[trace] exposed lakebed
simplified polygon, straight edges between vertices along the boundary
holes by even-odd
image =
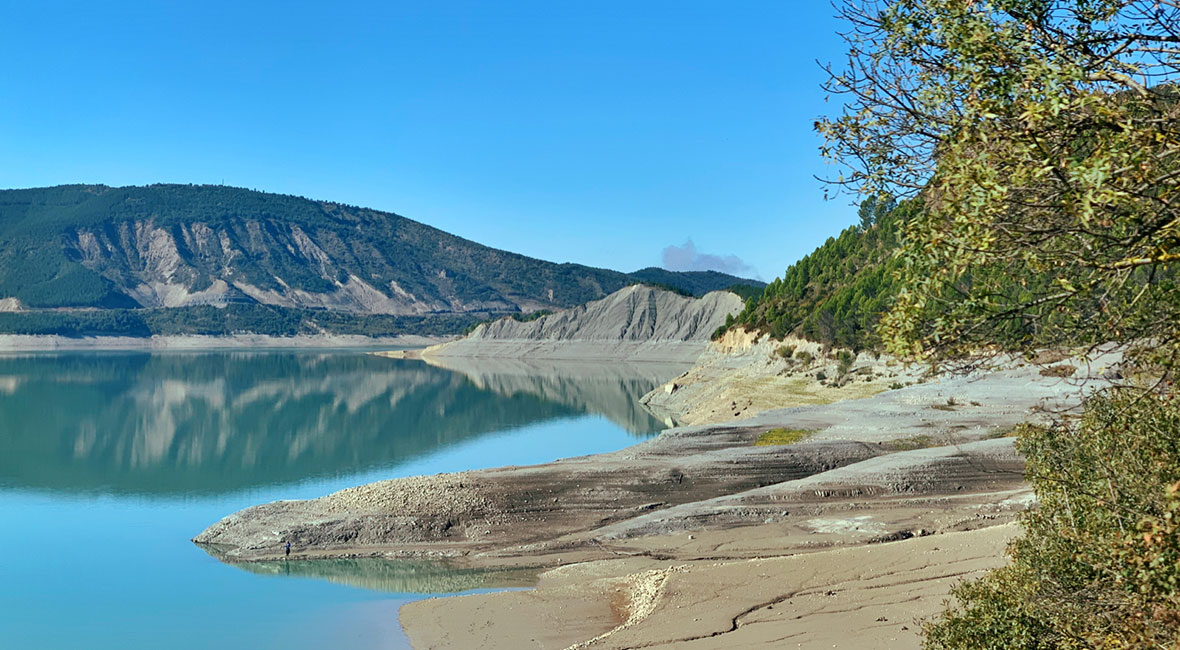
[[[0,633],[11,648],[175,648],[242,647],[294,649],[340,647],[405,648],[397,618],[398,607],[419,594],[528,583],[518,575],[474,575],[430,565],[362,560],[262,563],[244,569],[222,563],[187,541],[206,525],[241,507],[278,499],[308,498],[378,479],[553,460],[622,448],[664,428],[638,405],[637,397],[684,369],[671,366],[544,368],[486,366],[466,373],[371,356],[359,351],[270,351],[211,353],[52,353],[0,356]]]

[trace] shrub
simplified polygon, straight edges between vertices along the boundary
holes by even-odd
[[[1040,504],[1021,518],[1026,534],[1010,547],[1011,564],[953,589],[957,602],[925,628],[928,649],[1109,648],[1175,647],[1180,635],[1180,473],[1180,406],[1174,398],[1128,389],[1117,389],[1088,399],[1081,422],[1050,427],[1021,427],[1017,445],[1028,461],[1028,472]]]
[[[784,345],[777,348],[776,352],[781,358],[790,360],[794,354],[795,347],[790,345]]]
[[[813,357],[811,353],[804,350],[801,350],[795,353],[795,358],[805,365],[809,365],[813,361]]]
[[[849,372],[855,360],[855,355],[848,350],[839,350],[836,356],[838,363],[837,370],[840,377],[846,376]]]

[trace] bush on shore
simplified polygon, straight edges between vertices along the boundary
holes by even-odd
[[[1028,461],[1028,475],[1038,496],[1038,506],[1023,516],[1025,535],[1009,548],[1010,564],[953,589],[956,599],[937,620],[926,624],[926,648],[935,649],[1180,648],[1180,403],[1172,396],[1124,387],[1090,398],[1080,422],[1051,427],[1023,427],[1018,445]]]

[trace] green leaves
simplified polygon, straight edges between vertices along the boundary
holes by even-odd
[[[894,0],[878,14],[875,4],[849,0],[842,5],[843,16],[856,25],[847,70],[835,72],[829,89],[843,94],[848,104],[842,114],[820,122],[826,150],[842,166],[841,185],[872,197],[883,191],[903,196],[923,196],[922,209],[904,224],[899,280],[908,288],[894,304],[881,335],[891,351],[919,356],[953,357],[983,346],[1076,345],[1124,339],[1128,334],[1180,341],[1176,297],[1162,290],[1161,281],[1176,274],[1176,261],[1158,253],[1180,249],[1175,196],[1180,178],[1180,103],[1170,82],[1180,76],[1180,48],[1173,33],[1180,9],[1148,2],[1004,0]],[[1116,316],[1098,322],[1088,317],[1103,309]]]
[[[957,602],[926,627],[927,648],[1123,648],[1174,647],[1180,633],[1180,553],[1180,438],[1180,405],[1173,398],[1123,389],[1089,399],[1082,421],[1068,426],[1022,427],[1018,447],[1028,459],[1028,475],[1037,494],[1038,506],[1022,518],[1025,536],[1010,547],[1011,565],[954,589]]]

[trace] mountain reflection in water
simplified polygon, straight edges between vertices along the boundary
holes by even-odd
[[[682,371],[683,367],[641,364],[526,364],[518,362],[464,362],[451,369],[359,353],[273,352],[207,353],[73,353],[0,356],[0,487],[163,495],[212,494],[363,471],[409,460],[477,437],[548,420],[592,414],[605,416],[639,438],[665,427],[638,403],[639,396]]]

